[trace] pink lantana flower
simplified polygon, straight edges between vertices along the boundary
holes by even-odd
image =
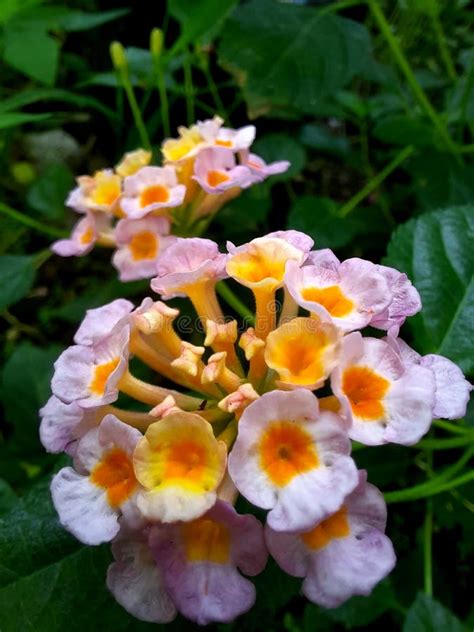
[[[345,498],[341,507],[334,513],[321,522],[316,523],[310,530],[302,533],[284,533],[272,530],[267,524],[265,531],[266,541],[270,552],[281,568],[291,575],[304,578],[302,592],[311,601],[325,608],[335,608],[354,595],[369,595],[376,584],[384,578],[395,566],[396,559],[391,540],[384,534],[387,512],[383,496],[377,488],[366,482],[366,471],[360,471],[358,486]]]
[[[141,520],[137,510],[135,500],[139,485],[134,473],[132,459],[133,451],[141,435],[139,431],[120,421],[113,415],[107,415],[102,421],[99,427],[91,430],[80,440],[74,458],[74,468],[68,467],[62,469],[54,477],[51,486],[52,497],[62,525],[83,543],[94,545],[112,540],[120,530],[119,517],[123,516],[128,519],[131,525],[140,524]]]
[[[152,277],[156,272],[156,263],[159,257],[170,245],[176,241],[175,237],[169,236],[170,224],[168,218],[148,216],[138,220],[120,220],[116,227],[115,234],[117,249],[111,261],[119,272],[120,281],[128,281]]]
[[[197,181],[201,187],[208,193],[214,194],[221,193],[229,189],[236,187],[240,187],[248,181],[250,174],[248,169],[243,166],[237,165],[234,153],[230,149],[226,149],[221,147],[203,149],[196,158],[193,179]]]
[[[139,219],[152,212],[166,212],[166,209],[176,207],[183,203],[186,187],[178,183],[175,169],[171,166],[157,167],[147,166],[142,168],[133,175],[124,178],[124,190],[121,207],[126,216],[131,219]]]
[[[421,365],[406,366],[401,358],[386,341],[361,336],[360,332],[353,332],[343,338],[341,361],[331,376],[331,385],[334,393],[341,403],[344,416],[350,421],[349,436],[353,439],[368,445],[377,445],[389,442],[411,445],[417,442],[428,430],[431,424],[435,395],[435,381],[432,371]]]
[[[308,390],[298,389],[290,392],[275,391],[264,394],[245,409],[239,422],[237,438],[229,458],[229,473],[238,490],[253,504],[264,509],[269,509],[268,522],[271,528],[280,531],[308,530],[315,523],[324,519],[339,508],[345,496],[353,490],[358,482],[356,466],[350,456],[350,444],[344,424],[340,418],[333,413],[319,410],[317,398]]]
[[[165,586],[177,608],[183,615],[201,625],[217,622],[229,622],[252,607],[255,601],[255,586],[238,572],[252,576],[259,574],[265,566],[267,558],[262,526],[254,516],[238,514],[232,506],[219,499],[210,510],[196,521],[153,526],[150,537],[150,544],[158,565],[162,570]]]

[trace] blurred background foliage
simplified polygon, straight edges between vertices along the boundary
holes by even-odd
[[[3,362],[0,391],[4,415],[0,427],[0,627],[1,631],[144,630],[153,628],[132,619],[110,598],[103,584],[110,557],[108,547],[83,547],[60,528],[49,500],[48,480],[65,459],[45,454],[38,440],[38,408],[47,400],[53,360],[68,343],[86,310],[123,295],[139,301],[147,292],[147,283],[120,284],[106,254],[97,250],[82,259],[58,259],[47,250],[52,240],[68,233],[75,218],[63,203],[77,175],[115,164],[123,153],[143,143],[120,75],[114,71],[109,55],[109,42],[119,40],[126,48],[128,82],[156,156],[166,129],[159,90],[167,89],[173,136],[177,127],[219,113],[234,127],[255,119],[259,135],[254,150],[268,160],[290,159],[291,170],[243,193],[219,214],[207,235],[223,244],[227,238],[240,243],[265,232],[288,227],[303,230],[315,238],[317,247],[333,247],[341,257],[358,256],[386,262],[408,273],[423,297],[424,309],[402,333],[420,353],[439,352],[454,360],[472,377],[474,370],[473,226],[474,222],[474,16],[468,0],[362,0],[278,2],[274,0],[169,0],[165,2],[85,0],[0,0],[0,313]],[[356,597],[332,612],[306,603],[299,594],[299,581],[287,577],[271,563],[257,580],[258,598],[255,609],[235,623],[214,629],[303,632],[348,630],[459,631],[473,628],[474,483],[462,485],[472,467],[473,412],[455,426],[440,422],[415,449],[392,446],[357,451],[356,459],[390,501],[388,530],[400,558],[395,572],[367,598]],[[423,483],[445,471],[448,490],[416,503],[394,492]],[[164,49],[159,57],[151,55],[148,41],[153,26],[164,30]],[[167,629],[190,630],[195,626],[179,619]]]

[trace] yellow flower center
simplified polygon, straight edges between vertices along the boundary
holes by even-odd
[[[342,390],[349,399],[352,410],[355,415],[365,421],[373,421],[378,420],[383,417],[385,410],[382,401],[390,385],[389,381],[384,378],[368,367],[360,366],[356,366],[348,368],[344,371],[342,383]]]
[[[308,532],[302,534],[301,538],[307,547],[313,550],[318,550],[323,548],[329,544],[333,539],[347,537],[350,533],[350,528],[347,516],[347,509],[344,505],[341,509]]]
[[[233,145],[232,141],[228,140],[224,140],[216,139],[215,141],[215,145],[228,148],[232,148],[233,146]]]
[[[322,288],[310,287],[302,289],[301,294],[304,300],[318,303],[324,307],[333,317],[343,317],[347,315],[353,310],[354,304],[352,300],[348,299],[337,285]]]
[[[99,173],[95,177],[95,185],[91,197],[93,203],[99,206],[112,206],[120,196],[121,192],[120,178],[114,175],[110,176]]]
[[[284,324],[269,334],[265,354],[265,360],[268,366],[277,371],[281,380],[290,383],[302,386],[310,386],[326,378],[334,367],[338,346],[336,327],[329,323],[323,323],[318,319],[301,317]]]
[[[223,524],[209,518],[202,517],[196,520],[183,524],[182,529],[182,533],[187,561],[192,562],[206,561],[221,564],[225,564],[229,561],[231,537],[228,528]]]
[[[284,487],[295,477],[319,466],[319,461],[313,439],[310,434],[291,421],[279,421],[270,425],[264,434],[258,447],[261,467],[273,483],[280,487]]]

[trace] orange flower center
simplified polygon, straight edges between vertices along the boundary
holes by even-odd
[[[84,245],[90,244],[92,241],[94,237],[94,231],[92,227],[88,227],[80,237],[80,243]]]
[[[350,533],[350,528],[347,516],[347,509],[344,505],[339,511],[320,523],[310,531],[301,535],[301,538],[308,548],[315,550],[324,548],[332,539],[347,537]]]
[[[343,317],[350,313],[353,309],[354,305],[353,301],[349,299],[345,296],[337,285],[329,286],[330,287],[320,288],[312,287],[304,288],[301,293],[304,300],[318,303],[324,307],[333,317]]]
[[[135,234],[132,238],[129,245],[132,257],[136,261],[149,259],[153,259],[157,256],[158,248],[158,240],[155,234],[150,231],[143,231]]]
[[[230,180],[230,178],[225,172],[216,170],[210,170],[207,175],[207,180],[210,187],[215,187],[221,184]]]
[[[230,545],[231,539],[229,531],[225,525],[209,518],[202,517],[196,520],[183,524],[182,529],[182,533],[185,549],[187,561],[192,562],[208,561],[219,564],[224,564],[228,562],[230,554]]]
[[[269,426],[262,438],[259,445],[260,465],[272,482],[279,487],[284,487],[296,476],[319,466],[319,461],[313,439],[310,434],[292,422],[286,421],[278,421]]]
[[[209,464],[208,454],[205,446],[199,444],[191,439],[186,439],[176,443],[169,448],[164,469],[164,478],[167,482],[178,479],[187,479],[188,481],[199,482]]]
[[[141,192],[140,199],[140,207],[143,208],[156,203],[165,203],[169,201],[170,196],[168,188],[162,185],[155,185],[146,188]]]
[[[385,411],[382,401],[390,385],[389,381],[384,378],[368,367],[358,366],[347,368],[343,374],[342,389],[348,398],[353,412],[356,416],[366,421],[374,421],[382,418]]]
[[[113,507],[118,507],[127,500],[137,487],[137,481],[134,473],[132,461],[124,451],[117,448],[115,448],[104,455],[103,459],[98,463],[92,471],[90,477],[91,482],[100,487],[106,489],[109,504]]]
[[[216,139],[215,144],[215,145],[224,147],[228,148],[232,148],[233,144],[232,141],[228,140],[224,140]]]
[[[117,367],[119,363],[119,358],[115,358],[107,362],[99,365],[94,368],[92,380],[89,385],[89,390],[94,394],[100,396],[104,394],[107,382],[111,374]]]

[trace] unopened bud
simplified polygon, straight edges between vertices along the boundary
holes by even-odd
[[[163,42],[164,38],[162,30],[158,28],[154,28],[151,32],[150,37],[150,47],[151,55],[156,58],[160,56],[162,52],[163,48]]]
[[[118,70],[122,70],[127,69],[128,65],[126,54],[123,45],[117,41],[113,41],[110,46],[110,54],[114,68]]]

